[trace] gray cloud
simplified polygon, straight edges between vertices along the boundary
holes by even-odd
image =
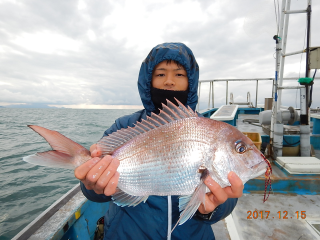
[[[155,2],[146,4],[146,14],[160,14],[164,16],[160,24],[153,27],[165,26],[165,30],[159,33],[159,42],[149,42],[141,35],[141,42],[132,44],[132,38],[136,37],[126,33],[122,39],[113,33],[118,30],[119,24],[116,19],[110,18],[117,7],[122,6],[127,2],[86,1],[79,7],[79,1],[22,1],[15,3],[0,0],[0,102],[62,104],[141,104],[136,83],[141,63],[152,47],[163,41],[178,41],[186,43],[193,51],[200,65],[200,79],[274,77],[274,61],[275,43],[272,37],[276,32],[273,0],[248,1],[197,1],[203,15],[207,17],[203,20],[191,15],[188,21],[166,14],[166,5]],[[49,37],[62,36],[68,43],[60,48],[47,45],[54,49],[50,52],[45,52],[35,49],[23,47],[18,40],[20,36],[43,33]],[[303,48],[303,38],[305,31],[305,16],[290,16],[290,29],[287,51],[295,51]],[[228,87],[238,99],[244,99],[249,90],[253,99],[255,94],[255,82],[242,84],[233,83]],[[312,46],[320,46],[320,34],[317,30],[320,16],[320,4],[313,2]],[[289,67],[284,76],[298,76],[299,72],[304,72],[304,66],[300,67],[300,56],[287,61]],[[225,104],[225,83],[218,83],[216,87],[216,104]],[[266,82],[259,85],[259,102],[271,94],[270,84]],[[292,1],[292,9],[305,8],[305,1]],[[124,19],[130,29],[139,30],[146,26],[131,24],[131,19]],[[185,3],[177,0],[175,4],[178,17]],[[206,105],[207,88],[203,87],[202,106]],[[296,91],[286,93],[286,99],[295,99]],[[320,105],[320,99],[315,94],[314,99],[315,107]],[[147,37],[150,29],[145,28]],[[315,83],[315,91],[320,91]]]
[[[195,54],[200,63],[200,78],[205,80],[221,78],[273,78],[275,73],[275,42],[272,38],[277,32],[273,5],[268,1],[245,1],[237,2],[223,1],[224,14],[217,17],[213,17],[205,23],[179,24],[179,28],[175,27],[178,24],[173,24],[174,27],[166,33],[166,38],[182,39],[187,39],[188,43]],[[297,51],[303,49],[306,19],[306,14],[296,15],[290,15],[289,30],[289,34],[287,46],[287,52]],[[245,82],[240,85],[236,83],[229,83],[229,93],[233,91],[234,97],[240,101],[246,101],[246,94],[249,90],[251,94],[251,100],[255,102],[255,82]],[[320,44],[320,35],[317,30],[319,17],[316,13],[320,10],[319,5],[314,4],[312,16],[312,46],[316,46]],[[299,93],[295,90],[284,90],[282,99],[283,105],[295,105],[297,101],[299,106]],[[265,97],[271,97],[271,82],[263,81],[259,83],[258,103],[263,103]],[[216,83],[215,98],[215,105],[225,104],[225,100],[226,92],[225,83]],[[285,68],[285,73],[284,77],[299,77],[299,71],[302,78],[305,73],[305,55],[302,55],[301,67],[292,69]],[[206,108],[208,99],[208,85],[203,84],[200,108]],[[294,63],[300,66],[301,55],[298,55],[286,60],[289,66]],[[302,9],[306,8],[305,1],[295,2],[292,5],[291,9]],[[312,108],[320,105],[320,99],[314,96]],[[314,92],[319,91],[320,89],[315,83]],[[290,84],[297,85],[297,81],[290,81]],[[203,9],[207,8],[211,5],[207,4]]]

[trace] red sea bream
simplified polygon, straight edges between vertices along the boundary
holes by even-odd
[[[203,182],[205,176],[209,174],[221,187],[230,186],[227,176],[230,171],[235,172],[244,183],[266,172],[266,183],[270,184],[271,167],[269,163],[248,137],[229,124],[198,116],[195,112],[185,107],[180,102],[178,107],[169,101],[167,106],[163,105],[163,109],[158,115],[154,114],[141,122],[137,122],[135,127],[120,130],[104,137],[97,143],[102,150],[103,155],[111,155],[121,161],[118,170],[120,174],[117,191],[113,196],[114,202],[121,206],[134,206],[146,200],[150,194],[162,196],[171,195],[180,195],[179,207],[181,212],[180,225],[192,217],[203,200],[206,192],[206,187]],[[47,166],[67,168],[75,168],[90,159],[90,152],[80,145],[67,138],[60,133],[37,126],[29,126],[47,140],[53,149],[53,151],[38,153],[24,158],[25,161],[35,164]]]

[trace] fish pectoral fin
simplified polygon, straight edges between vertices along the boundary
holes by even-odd
[[[180,217],[178,221],[179,225],[183,224],[184,223],[191,218],[197,210],[199,208],[200,204],[205,202],[206,186],[203,182],[202,179],[200,183],[192,195],[184,196],[180,197],[179,200],[179,210],[182,211],[180,215]]]
[[[117,205],[122,207],[127,206],[136,206],[143,201],[146,202],[147,198],[148,200],[149,195],[145,196],[134,196],[127,193],[118,188],[117,189],[116,193],[112,195],[112,199]]]
[[[179,198],[179,212],[181,212],[185,209],[187,205],[190,201],[193,195],[192,193],[191,195],[181,196]]]
[[[27,156],[28,157],[23,157],[23,160],[29,163],[37,165],[52,167],[64,168],[69,169],[73,169],[76,167],[73,163],[73,157],[67,154],[59,152],[59,151],[52,150],[50,151],[42,152]]]

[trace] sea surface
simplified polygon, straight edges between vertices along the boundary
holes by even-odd
[[[51,150],[49,144],[40,136],[26,125],[38,125],[49,129],[58,131],[69,138],[89,149],[91,145],[99,140],[102,136],[104,131],[110,127],[118,117],[129,114],[138,110],[114,110],[108,109],[104,110],[74,109],[20,109],[0,108],[0,240],[10,239],[14,236],[33,220],[42,212],[69,190],[79,182],[75,178],[72,170],[45,167],[33,165],[25,162],[21,159],[25,156],[40,152]]]

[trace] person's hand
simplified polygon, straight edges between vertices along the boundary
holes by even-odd
[[[118,182],[119,176],[119,172],[116,171],[120,163],[119,160],[109,155],[107,155],[101,158],[101,151],[97,145],[93,144],[90,148],[91,156],[92,157],[90,160],[76,168],[74,172],[76,178],[78,178],[85,186],[89,190],[94,190],[95,193],[100,194],[104,194],[107,196],[113,195],[115,193]]]
[[[203,214],[207,214],[213,211],[218,206],[222,204],[229,198],[238,198],[242,196],[243,192],[244,186],[241,179],[233,172],[228,173],[228,179],[231,185],[227,187],[223,188],[209,176],[206,178],[204,182],[211,192],[207,193],[205,197],[205,206],[202,204],[199,206],[198,211]]]

